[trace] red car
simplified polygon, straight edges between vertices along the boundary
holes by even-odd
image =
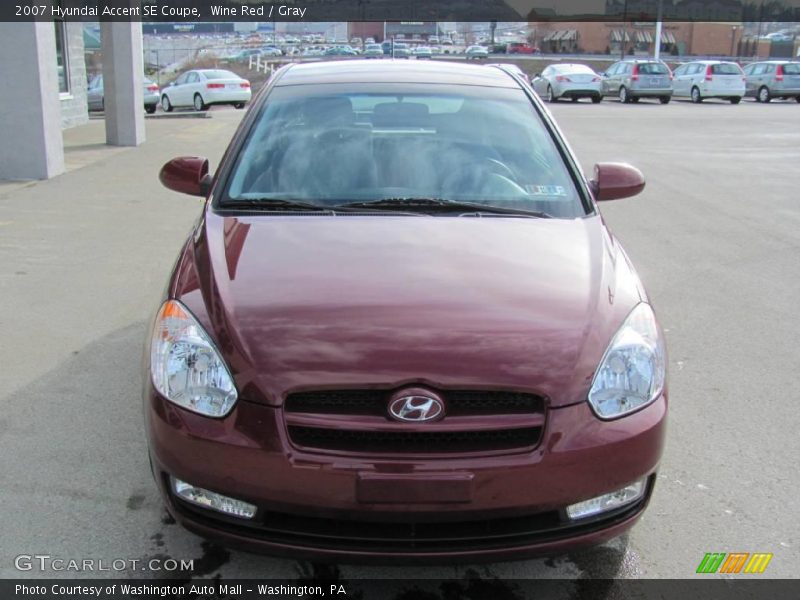
[[[538,50],[534,47],[529,44],[525,43],[509,43],[506,50],[508,54],[535,54]]]
[[[624,164],[597,164],[593,179],[585,178],[557,126],[531,90],[501,68],[448,63],[350,61],[295,64],[281,69],[257,96],[213,177],[205,158],[178,158],[164,166],[160,179],[170,189],[207,198],[203,212],[177,260],[147,343],[144,400],[152,470],[169,512],[189,530],[228,545],[275,554],[343,561],[506,559],[559,552],[601,542],[625,532],[641,516],[652,493],[664,441],[667,406],[664,339],[647,296],[627,256],[601,219],[596,202],[635,195],[645,187],[641,172]]]

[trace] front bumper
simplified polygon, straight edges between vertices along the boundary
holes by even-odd
[[[405,560],[499,560],[565,552],[578,547],[601,543],[626,531],[641,515],[651,494],[664,441],[667,399],[663,397],[644,409],[621,420],[605,422],[596,418],[586,403],[548,411],[546,430],[538,447],[530,452],[467,458],[456,455],[411,459],[321,455],[295,449],[288,440],[282,409],[241,401],[226,419],[212,420],[184,411],[161,398],[149,386],[144,396],[151,457],[158,485],[170,513],[189,530],[224,544],[259,552],[325,560],[364,562],[401,558]],[[193,506],[173,496],[168,485],[170,475],[198,486],[254,504],[259,510],[253,520],[238,519]],[[644,497],[629,506],[583,520],[571,521],[566,517],[565,506],[621,488],[643,477],[650,477]],[[378,493],[364,494],[364,481],[377,478],[383,482]],[[467,494],[451,495],[454,478]],[[409,490],[421,490],[420,500],[416,501]]]

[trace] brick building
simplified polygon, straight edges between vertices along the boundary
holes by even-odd
[[[624,51],[625,55],[652,55],[655,49],[655,23],[585,22],[561,23],[529,23],[530,27],[535,30],[534,42],[544,53],[581,53],[619,55]],[[743,35],[742,23],[718,22],[665,22],[662,28],[661,53],[677,56],[737,55]]]

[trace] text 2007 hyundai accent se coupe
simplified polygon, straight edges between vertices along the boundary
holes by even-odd
[[[645,187],[641,172],[624,164],[597,164],[592,181],[585,179],[563,137],[526,82],[501,67],[432,63],[350,61],[293,65],[278,71],[253,103],[213,178],[204,158],[178,158],[165,165],[160,178],[172,190],[208,197],[203,213],[180,254],[154,322],[146,353],[145,412],[152,468],[169,511],[185,528],[228,545],[275,554],[350,561],[502,559],[561,552],[618,536],[640,517],[651,495],[664,442],[667,406],[664,339],[646,294],[628,258],[599,215],[596,202],[634,195]]]

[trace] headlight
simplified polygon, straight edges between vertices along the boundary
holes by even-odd
[[[627,414],[645,406],[655,400],[663,390],[665,378],[665,346],[657,323],[651,307],[644,302],[634,308],[616,334],[605,353],[595,374],[588,397],[589,402],[597,416],[603,419],[613,419]]]
[[[237,392],[232,378],[225,364],[208,335],[183,305],[170,299],[162,307],[155,322],[151,346],[151,373],[153,384],[160,394],[172,402],[191,411],[210,417],[223,417],[231,411],[237,399]]]

